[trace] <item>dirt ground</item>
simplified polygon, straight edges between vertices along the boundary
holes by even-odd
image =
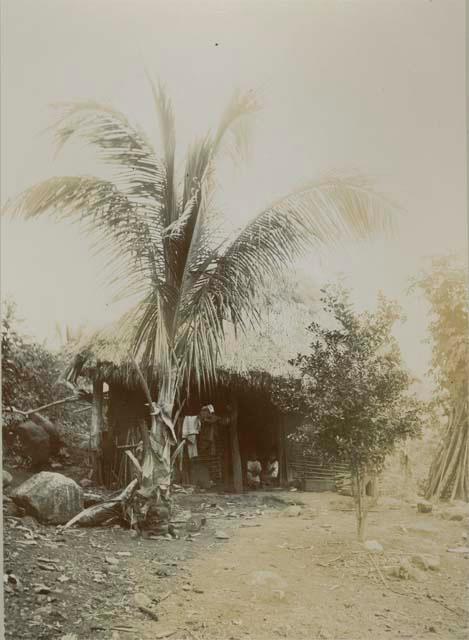
[[[64,532],[55,527],[44,527],[28,517],[18,518],[4,514],[4,572],[10,574],[5,593],[6,637],[18,639],[83,639],[260,640],[275,638],[349,640],[408,638],[468,638],[468,603],[469,553],[448,553],[447,548],[468,546],[469,512],[460,520],[444,520],[438,513],[418,514],[414,503],[383,497],[368,517],[367,539],[379,541],[384,551],[371,554],[356,541],[352,499],[332,493],[279,492],[236,495],[214,493],[176,494],[175,520],[180,521],[179,539],[145,539],[132,537],[129,531],[121,528],[70,529]],[[421,571],[415,580],[389,575],[389,568],[416,554],[428,554],[439,557],[440,569]],[[190,511],[196,526],[206,520],[198,532],[189,532],[183,523]]]

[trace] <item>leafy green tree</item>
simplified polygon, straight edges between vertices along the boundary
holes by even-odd
[[[321,247],[345,237],[362,237],[388,226],[392,216],[392,205],[374,192],[364,180],[357,178],[330,178],[307,185],[280,198],[254,216],[237,232],[228,238],[220,234],[220,213],[216,198],[217,184],[216,163],[224,151],[237,156],[245,150],[245,127],[259,107],[253,92],[235,93],[217,127],[192,145],[188,150],[183,167],[178,172],[175,161],[176,141],[175,122],[171,103],[160,86],[152,85],[160,137],[155,144],[121,112],[91,101],[66,104],[55,128],[59,149],[75,137],[85,141],[97,151],[99,160],[111,170],[106,178],[85,175],[53,177],[30,188],[7,206],[7,210],[31,218],[49,213],[60,219],[74,217],[96,232],[102,247],[111,251],[111,279],[122,284],[124,293],[139,295],[139,302],[123,320],[123,335],[129,340],[132,355],[148,370],[153,370],[158,381],[159,395],[152,420],[152,432],[158,455],[148,446],[143,482],[150,486],[164,486],[153,473],[163,456],[169,468],[169,447],[165,447],[166,429],[182,401],[191,378],[199,384],[211,384],[216,378],[218,356],[223,345],[227,321],[242,330],[257,320],[256,296],[266,279],[278,276],[288,264],[309,247]]]
[[[376,312],[356,313],[351,305],[347,291],[341,287],[330,287],[324,291],[323,305],[331,324],[326,327],[314,321],[308,328],[312,338],[310,350],[307,354],[299,354],[293,362],[301,374],[302,384],[294,396],[297,407],[305,416],[303,424],[296,438],[327,463],[336,462],[347,463],[350,467],[354,489],[359,539],[363,540],[366,520],[365,479],[367,473],[380,471],[387,455],[399,440],[419,434],[423,405],[409,393],[413,380],[403,365],[398,344],[392,333],[394,323],[402,317],[396,304],[380,296]]]
[[[447,423],[429,472],[426,494],[428,498],[448,497],[469,500],[469,418],[468,414],[469,382],[468,374],[469,338],[469,306],[467,290],[467,271],[462,261],[451,255],[432,258],[430,266],[414,280],[410,290],[423,292],[430,306],[429,339],[432,346],[431,374],[435,382],[435,401],[445,414]]]
[[[18,415],[9,413],[9,407],[15,407],[25,411],[42,405],[57,399],[58,389],[56,385],[60,372],[61,362],[60,358],[41,345],[25,337],[19,330],[19,321],[16,311],[16,306],[10,301],[5,301],[3,305],[2,322],[2,357],[1,362],[2,384],[2,404],[4,424],[18,419]]]

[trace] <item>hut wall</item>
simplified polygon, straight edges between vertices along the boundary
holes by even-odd
[[[118,487],[126,486],[133,476],[133,465],[125,454],[125,446],[129,446],[130,450],[134,451],[136,445],[141,439],[139,424],[146,417],[145,396],[139,391],[131,390],[124,386],[116,384],[109,384],[108,432],[103,449],[104,465],[104,481],[107,487],[116,483]]]
[[[299,485],[303,490],[310,491],[332,491],[341,490],[349,485],[350,474],[347,465],[341,464],[325,464],[314,453],[306,452],[303,445],[288,438],[288,435],[294,432],[298,425],[298,419],[294,416],[285,416],[285,423],[284,430],[286,442],[285,445],[286,468],[286,473],[288,481]]]

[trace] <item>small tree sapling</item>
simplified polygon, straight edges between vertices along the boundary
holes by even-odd
[[[413,379],[404,367],[398,343],[392,333],[393,326],[401,317],[400,308],[380,295],[376,311],[358,313],[353,310],[348,293],[342,286],[324,289],[322,301],[326,313],[334,325],[326,327],[314,321],[308,328],[313,338],[309,354],[299,354],[292,362],[301,372],[302,383],[294,399],[304,417],[303,425],[293,437],[328,463],[341,462],[350,466],[356,508],[358,539],[364,540],[366,515],[365,478],[367,473],[380,471],[387,455],[399,440],[419,434],[424,407],[410,392]]]

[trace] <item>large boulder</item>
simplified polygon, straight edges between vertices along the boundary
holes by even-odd
[[[75,481],[61,474],[52,472],[42,472],[33,476],[14,490],[11,495],[12,500],[19,506],[23,507],[27,512],[42,522],[48,524],[64,524],[83,509],[84,503],[82,490]]]
[[[45,417],[40,414],[32,414],[32,420],[37,426],[42,427],[49,437],[50,452],[52,456],[56,456],[64,445],[64,443],[62,440],[61,435],[56,425],[53,424],[49,419]]]
[[[50,455],[50,437],[46,430],[41,425],[35,424],[33,421],[29,420],[16,425],[15,430],[21,443],[24,455],[30,457],[34,468],[39,468],[48,462]]]

